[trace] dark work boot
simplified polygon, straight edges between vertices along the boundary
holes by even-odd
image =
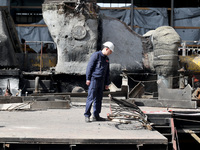
[[[106,119],[101,117],[93,117],[93,121],[106,121]]]

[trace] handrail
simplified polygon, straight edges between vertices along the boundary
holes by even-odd
[[[55,43],[51,41],[25,41],[24,45],[24,49],[25,55],[27,54],[26,47],[26,43],[40,43],[41,45],[40,59],[40,73],[42,73],[42,69],[43,59],[42,60],[43,54],[43,43]]]

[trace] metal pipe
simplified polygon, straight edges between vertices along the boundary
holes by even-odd
[[[40,62],[40,74],[42,71],[42,67],[43,59],[42,61],[43,48],[43,42],[41,42],[41,49]]]
[[[25,64],[24,62],[25,66],[27,63],[27,56],[26,43],[41,43],[41,47],[40,60],[40,74],[42,71],[42,67],[43,61],[42,57],[43,53],[43,43],[55,43],[51,41],[25,41],[24,47],[25,55]],[[26,68],[26,66],[24,67]]]
[[[172,139],[173,150],[177,150],[177,146],[176,137],[176,133],[175,135],[176,129],[174,124],[174,120],[175,119],[171,118],[170,123],[171,123],[171,127]]]
[[[24,47],[24,51],[26,55],[26,42],[25,40]]]
[[[33,92],[38,93],[39,91],[39,78],[38,75],[35,79],[35,91]]]
[[[182,44],[182,48],[183,52],[182,50],[182,56],[186,56],[186,42],[185,40]]]
[[[10,14],[10,7],[11,9],[10,4],[10,0],[8,0],[8,10]]]
[[[170,23],[171,27],[174,27],[174,0],[171,0],[171,19]]]
[[[134,30],[134,3],[133,5],[134,1],[132,0],[131,1],[131,29]]]
[[[185,88],[184,75],[184,74],[180,72],[179,79],[179,89],[184,89]]]
[[[27,67],[27,62],[28,64],[27,59],[27,51],[26,46],[26,42],[25,40],[24,47],[24,67],[26,71]]]

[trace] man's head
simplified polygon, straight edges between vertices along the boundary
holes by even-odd
[[[114,53],[114,44],[112,42],[108,41],[104,43],[103,46],[104,46],[103,50],[103,54],[108,56],[108,55],[112,54],[113,51]]]

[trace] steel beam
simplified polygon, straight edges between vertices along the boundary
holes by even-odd
[[[131,29],[134,30],[134,0],[131,0]]]
[[[174,0],[171,0],[171,19],[170,26],[173,27],[174,25]]]

